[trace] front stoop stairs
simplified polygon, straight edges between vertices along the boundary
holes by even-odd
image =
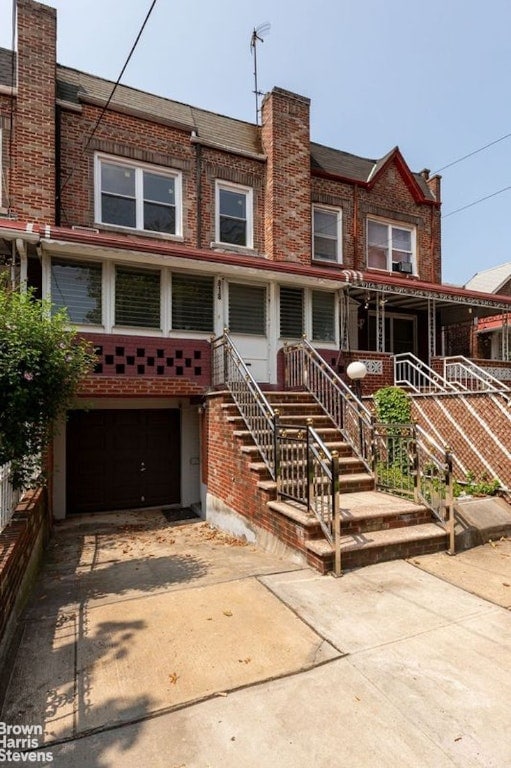
[[[407,499],[376,491],[373,475],[367,471],[362,461],[355,456],[350,446],[317,401],[307,392],[264,392],[273,409],[279,409],[279,424],[291,427],[304,424],[311,418],[313,427],[329,449],[339,451],[339,473],[341,528],[341,561],[343,570],[355,568],[386,560],[405,558],[446,550],[448,542],[446,530],[436,521],[428,508]],[[303,541],[305,555],[309,564],[324,573],[334,569],[334,548],[325,537],[317,520],[303,505],[293,501],[277,500],[276,483],[272,480],[255,444],[234,403],[224,406],[227,420],[232,423],[239,450],[248,458],[250,470],[255,474],[257,487],[270,496],[266,506],[274,513],[282,516],[303,529],[298,539]]]

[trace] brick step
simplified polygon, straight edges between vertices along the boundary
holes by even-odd
[[[324,441],[327,448],[331,451],[337,450],[340,458],[346,456],[352,456],[352,449],[348,442],[341,441]],[[250,444],[242,445],[240,448],[240,452],[248,456],[259,456],[259,448],[253,443]]]
[[[362,461],[356,457],[351,456],[339,457],[339,475],[358,473],[363,473],[364,469],[364,465]],[[254,461],[249,464],[249,468],[253,471],[262,473],[268,470],[264,461]],[[294,465],[302,466],[306,465],[304,461],[282,461],[280,467],[285,468]]]
[[[413,557],[445,550],[447,546],[448,534],[440,524],[432,522],[418,525],[370,532],[360,535],[351,535],[341,536],[341,565],[343,570],[354,568],[389,560]],[[308,539],[305,543],[310,563],[324,572],[332,570],[334,561],[334,548],[324,539]]]
[[[362,472],[361,473],[347,474],[339,478],[339,484],[340,494],[374,490],[374,477],[368,473]],[[276,481],[269,479],[265,479],[257,482],[257,487],[268,492],[276,492]]]

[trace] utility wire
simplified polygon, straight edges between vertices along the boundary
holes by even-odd
[[[511,185],[510,185],[495,192],[491,194],[481,198],[468,204],[443,215],[442,218],[446,218],[460,212],[472,207],[480,203],[497,196],[511,189]]]
[[[465,155],[443,166],[435,171],[434,175],[455,165],[460,163],[469,158],[497,144],[506,139],[511,137],[511,133],[509,133],[485,145],[480,147]]]
[[[109,96],[83,149],[81,154],[85,153],[91,142],[106,112],[125,71],[136,48],[151,14],[156,4],[157,0],[153,0],[128,56]],[[59,202],[63,191],[75,172],[76,165],[65,179],[60,188],[59,193]]]

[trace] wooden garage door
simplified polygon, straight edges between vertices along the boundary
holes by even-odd
[[[87,512],[146,507],[180,502],[180,415],[177,409],[153,410],[113,410],[71,411],[67,425],[67,512]]]

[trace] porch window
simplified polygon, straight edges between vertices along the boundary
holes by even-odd
[[[280,337],[295,339],[300,338],[304,332],[304,289],[280,286]]]
[[[252,189],[222,182],[217,182],[216,191],[216,241],[220,243],[251,248],[253,247],[252,215]]]
[[[266,336],[266,288],[252,285],[229,283],[229,330],[234,333]]]
[[[210,276],[191,275],[175,273],[172,277],[172,329],[213,332],[214,317],[213,312],[214,278]]]
[[[149,166],[135,165],[117,158],[107,158],[99,156],[96,159],[96,221],[103,224],[109,224],[132,229],[164,233],[172,235],[181,235],[181,173],[167,169]]]
[[[406,273],[415,273],[415,258],[414,249],[415,233],[413,229],[395,226],[391,224],[369,219],[367,223],[367,266],[371,268]]]
[[[312,341],[335,342],[335,294],[330,292],[312,290]]]
[[[115,277],[115,325],[159,329],[161,325],[160,320],[160,272],[156,270],[145,270],[128,267],[117,266]]]
[[[51,264],[51,298],[54,309],[60,309],[65,308],[72,323],[80,325],[100,325],[102,321],[102,265],[98,263],[72,262],[54,259]]]
[[[342,260],[341,251],[341,245],[342,241],[341,232],[341,211],[317,206],[313,207],[313,259],[336,263]]]

